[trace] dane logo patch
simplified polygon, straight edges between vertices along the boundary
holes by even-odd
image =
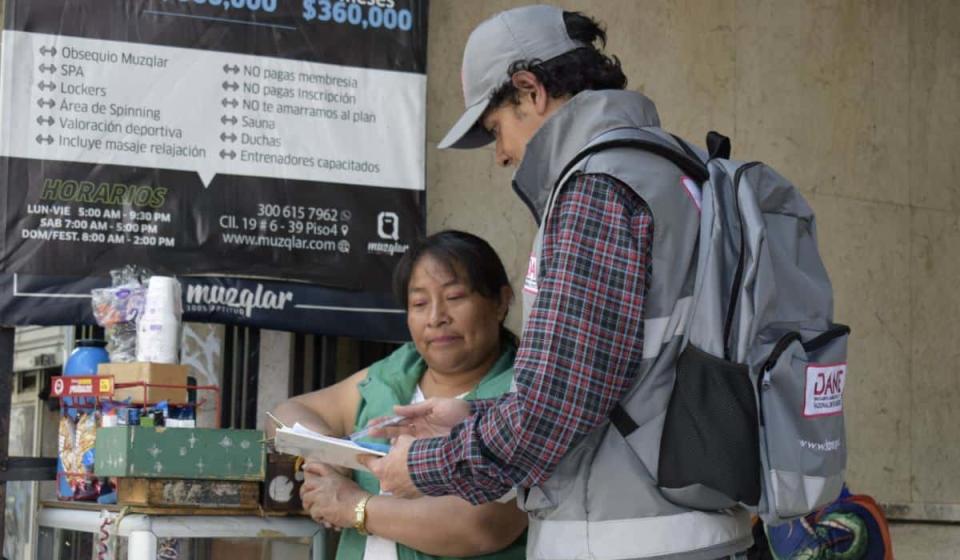
[[[538,265],[537,258],[535,255],[531,255],[529,261],[527,273],[524,280],[523,291],[533,295],[538,294],[538,275],[537,277]]]
[[[804,417],[816,417],[843,414],[843,393],[847,367],[847,363],[837,363],[835,364],[811,364],[806,369],[806,380],[804,406]]]

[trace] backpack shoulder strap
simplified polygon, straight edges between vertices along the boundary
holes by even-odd
[[[675,165],[686,175],[702,186],[709,178],[709,171],[695,151],[683,140],[675,135],[670,135],[679,146],[682,151],[670,146],[667,142],[656,137],[651,134],[652,139],[632,138],[621,138],[599,142],[582,151],[570,162],[565,166],[560,176],[564,179],[576,165],[588,156],[604,150],[627,147],[645,151],[666,159]],[[625,438],[638,429],[638,425],[620,403],[617,403],[611,411],[609,417],[611,423],[618,431]],[[564,181],[560,180],[557,186]]]
[[[567,164],[559,175],[561,177],[566,177],[571,169],[587,157],[601,151],[623,147],[639,149],[659,156],[673,163],[686,175],[699,184],[703,183],[710,177],[706,166],[684,142],[674,137],[678,142],[683,150],[682,152],[663,141],[639,138],[620,138],[599,142],[588,147],[579,153]]]
[[[698,155],[688,143],[678,136],[673,134],[669,134],[677,143],[689,157],[696,161],[701,161],[701,159]]]

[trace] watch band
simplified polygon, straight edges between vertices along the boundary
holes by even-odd
[[[368,494],[357,503],[354,509],[355,516],[354,523],[354,529],[362,535],[367,535],[368,533],[366,529],[366,512],[367,504],[374,494]]]

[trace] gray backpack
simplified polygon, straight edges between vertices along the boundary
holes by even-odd
[[[770,525],[811,513],[838,497],[844,480],[846,449],[842,396],[846,373],[848,327],[833,323],[832,288],[817,248],[814,214],[798,190],[775,170],[761,163],[729,160],[729,140],[712,131],[707,139],[709,157],[704,157],[678,138],[664,138],[652,131],[650,142],[627,141],[631,145],[671,159],[690,179],[683,183],[701,209],[698,265],[685,343],[677,363],[677,376],[666,413],[660,447],[657,481],[662,493],[673,502],[695,509],[718,510],[744,504]],[[634,426],[622,407],[615,408],[610,422],[625,435]]]

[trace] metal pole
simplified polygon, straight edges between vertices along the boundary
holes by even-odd
[[[8,468],[9,436],[12,389],[12,377],[14,354],[14,339],[15,329],[11,327],[0,327],[0,473],[5,474]],[[0,482],[0,556],[3,552],[5,529],[6,483]]]
[[[130,531],[128,539],[128,560],[155,560],[157,555],[157,538],[155,534],[149,531],[137,530],[139,531]]]

